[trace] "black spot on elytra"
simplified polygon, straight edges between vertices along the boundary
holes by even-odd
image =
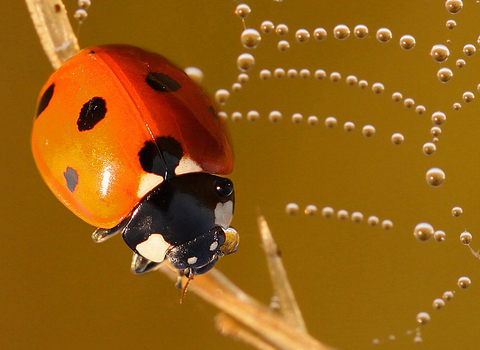
[[[107,109],[106,108],[106,103],[104,99],[100,97],[94,97],[85,103],[81,109],[79,117],[77,121],[78,130],[83,131],[90,130],[95,127],[98,122],[99,122],[105,117]]]
[[[167,180],[175,176],[175,169],[178,165],[183,155],[183,151],[180,144],[173,138],[169,137],[161,137],[156,139],[156,142],[150,141],[145,142],[145,144],[138,154],[139,156],[139,160],[143,170],[147,172],[162,176]]]
[[[181,85],[171,77],[163,73],[149,72],[146,77],[146,81],[148,85],[157,91],[164,92],[169,92],[176,91],[181,88]]]
[[[210,112],[215,118],[216,119],[218,119],[218,117],[214,107],[212,106],[210,106],[208,107]]]
[[[43,94],[37,107],[36,118],[43,112],[48,105],[53,95],[55,85],[51,84],[45,91]]]
[[[78,175],[76,171],[72,168],[71,167],[67,167],[65,172],[63,174],[66,180],[66,182],[68,189],[72,192],[74,192],[75,188],[78,183]]]

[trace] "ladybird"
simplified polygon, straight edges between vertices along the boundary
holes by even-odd
[[[238,246],[239,234],[230,226],[234,209],[234,185],[229,179],[217,176],[231,173],[233,169],[233,154],[223,123],[218,117],[213,104],[196,83],[162,56],[128,45],[108,45],[84,49],[67,61],[50,77],[40,93],[32,135],[32,148],[35,161],[41,175],[56,197],[82,220],[98,228],[93,235],[95,241],[100,242],[120,232],[126,243],[135,252],[132,267],[134,272],[141,273],[151,270],[167,259],[178,270],[188,276],[205,273],[214,266],[219,257],[235,252]]]

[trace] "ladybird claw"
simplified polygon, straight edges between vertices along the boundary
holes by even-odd
[[[123,231],[130,218],[126,218],[116,226],[110,229],[98,228],[93,232],[92,237],[93,241],[97,243],[103,242],[104,241]]]
[[[147,272],[154,271],[161,263],[154,262],[141,256],[141,255],[135,253],[132,260],[131,269],[135,274],[142,274]]]

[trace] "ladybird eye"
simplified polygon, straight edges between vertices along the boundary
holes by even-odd
[[[215,189],[218,195],[223,198],[228,197],[233,193],[233,184],[229,179],[223,178],[218,178],[215,182]]]

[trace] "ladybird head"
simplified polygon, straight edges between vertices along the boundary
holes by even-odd
[[[123,230],[124,239],[131,249],[145,258],[155,262],[160,262],[167,258],[174,267],[189,274],[201,274],[206,272],[214,266],[219,257],[236,251],[239,238],[235,230],[229,226],[232,219],[234,208],[234,196],[233,183],[228,179],[205,173],[194,173],[177,176],[165,181],[147,195],[135,209],[128,223]]]

